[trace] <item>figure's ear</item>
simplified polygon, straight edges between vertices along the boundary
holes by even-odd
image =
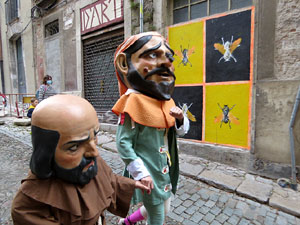
[[[126,55],[125,53],[121,53],[117,56],[116,61],[116,69],[120,72],[121,72],[123,76],[126,76],[128,72],[128,65],[126,59]]]

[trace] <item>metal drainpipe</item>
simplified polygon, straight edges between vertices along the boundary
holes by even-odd
[[[299,87],[296,99],[291,117],[289,128],[290,140],[291,159],[292,169],[292,174],[291,187],[293,190],[297,190],[296,170],[295,159],[294,143],[293,128],[295,120],[295,118],[297,113],[300,100],[300,85]]]
[[[143,0],[140,0],[140,33],[144,32],[143,31]]]

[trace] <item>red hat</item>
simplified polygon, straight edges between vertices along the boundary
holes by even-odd
[[[117,71],[116,66],[116,59],[119,54],[122,53],[132,45],[139,39],[142,37],[151,35],[152,36],[158,36],[163,38],[162,35],[157,32],[145,32],[139,34],[133,35],[126,39],[123,43],[119,45],[115,53],[114,58],[114,65],[116,70],[117,80],[118,78],[119,92],[120,96],[122,96],[127,90],[128,89],[124,83],[123,83],[121,78]]]

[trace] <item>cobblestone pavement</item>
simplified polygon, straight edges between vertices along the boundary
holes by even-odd
[[[216,188],[185,176],[180,176],[180,180],[178,192],[173,198],[170,211],[167,218],[166,224],[171,225],[207,225],[205,224],[217,225],[221,224],[228,225],[242,225],[251,224],[255,225],[262,224],[269,225],[273,224],[284,225],[300,225],[300,219],[294,216],[273,208],[269,206],[240,196],[235,193],[230,193]],[[0,125],[0,138],[1,142],[0,147],[0,173],[1,177],[0,184],[0,202],[1,206],[0,215],[0,224],[12,224],[10,217],[10,208],[13,197],[20,185],[20,180],[26,176],[31,152],[30,127],[19,127],[12,125],[12,120],[6,119],[5,125]],[[124,168],[124,164],[116,153],[99,148],[100,154],[112,168],[114,172],[120,174]],[[108,225],[116,224],[118,217],[106,212]],[[133,209],[137,207],[132,206]],[[139,223],[140,225],[146,223]]]
[[[263,204],[241,197],[235,194],[220,190],[201,182],[184,176],[180,176],[180,180],[179,189],[173,199],[171,205],[171,209],[167,219],[167,224],[170,225],[209,225],[207,224],[218,225],[222,224],[227,225],[246,225],[250,224],[257,225],[261,224],[270,225],[274,224],[283,225],[300,224],[300,219],[296,217],[280,211]],[[100,150],[100,154],[113,169],[116,173],[120,173],[123,169],[124,166],[117,154],[104,150]],[[107,218],[111,218],[109,224],[116,224],[117,219],[109,213]]]
[[[20,185],[20,182],[22,178],[26,177],[28,171],[29,165],[29,161],[31,153],[31,147],[21,142],[2,133],[0,133],[0,178],[0,203],[1,207],[0,212],[0,225],[8,224],[12,224],[10,218],[10,214],[11,202],[14,196]]]

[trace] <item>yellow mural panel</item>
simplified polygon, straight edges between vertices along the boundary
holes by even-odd
[[[169,27],[168,36],[170,46],[174,50],[175,54],[175,61],[173,62],[175,69],[176,81],[176,85],[181,84],[199,84],[203,82],[203,20],[198,22],[190,23],[172,27]]]
[[[231,145],[244,147],[248,147],[248,133],[249,125],[248,127],[249,109],[249,93],[250,83],[244,84],[220,85],[210,85],[205,87],[206,91],[205,126],[205,141],[214,143]]]

